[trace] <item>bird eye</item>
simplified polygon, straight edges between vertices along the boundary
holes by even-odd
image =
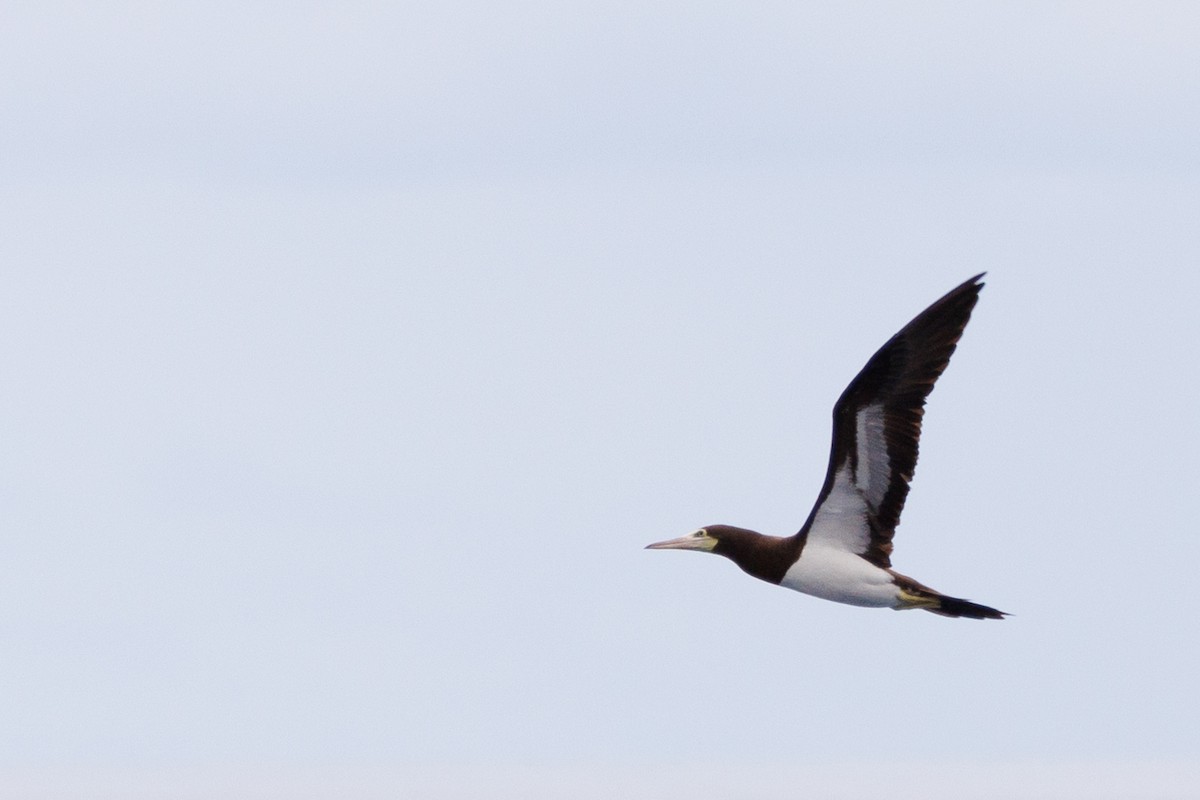
[[[697,538],[701,538],[706,537],[707,533],[705,529],[700,529],[693,533],[693,537]]]

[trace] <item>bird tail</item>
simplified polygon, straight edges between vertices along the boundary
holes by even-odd
[[[956,618],[961,617],[975,619],[1003,619],[1007,614],[996,609],[959,598],[944,595],[905,576],[892,572],[893,578],[900,590],[900,603],[896,609],[919,608],[939,615]]]
[[[933,613],[949,617],[964,617],[974,619],[1003,619],[1007,614],[993,608],[963,599],[937,594],[932,599],[936,600],[936,605],[924,606],[924,609]]]

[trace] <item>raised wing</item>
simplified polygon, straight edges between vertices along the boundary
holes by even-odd
[[[855,552],[880,568],[889,568],[892,542],[918,458],[918,443],[926,398],[949,362],[983,287],[980,274],[963,283],[923,311],[875,353],[838,399],[833,412],[833,438],[828,472],[820,496],[798,536],[805,539],[805,547],[822,546]]]

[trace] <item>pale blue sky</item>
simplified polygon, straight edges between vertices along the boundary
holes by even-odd
[[[925,798],[1189,798],[1200,781],[1196,592],[1200,358],[1200,12],[1188,4],[672,4],[417,4],[7,4],[0,22],[0,359],[0,797],[103,797],[758,798],[887,796],[898,779]],[[719,521],[789,535],[803,522],[824,476],[832,402],[870,354],[915,313],[970,275],[988,270],[988,285],[957,355],[930,401],[919,469],[896,541],[895,567],[941,590],[1013,612],[1003,624],[837,606],[751,580],[722,559],[642,551],[643,545]]]

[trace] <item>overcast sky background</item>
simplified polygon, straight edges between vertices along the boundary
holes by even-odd
[[[926,798],[1189,798],[1200,784],[1196,587],[1200,361],[1200,11],[1193,4],[1013,3],[795,3],[2,4],[0,26],[0,796],[16,798],[392,797],[477,798],[882,798],[899,786]],[[931,586],[1013,612],[1002,624],[839,606],[750,580],[723,559],[640,549],[716,521],[789,535],[803,522],[824,476],[832,402],[877,346],[943,292],[986,269],[988,285],[954,360],[931,399],[916,481],[896,540],[895,567]]]

